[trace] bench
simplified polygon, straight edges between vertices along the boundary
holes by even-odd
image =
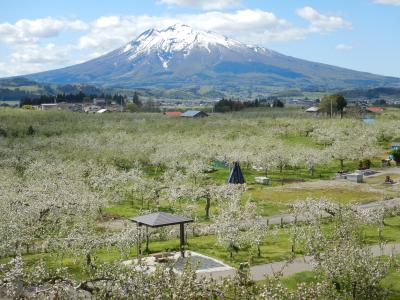
[[[158,252],[160,253],[156,253],[152,254],[152,257],[154,257],[156,261],[156,262],[161,263],[170,261],[173,256],[174,256],[173,253],[165,252]]]

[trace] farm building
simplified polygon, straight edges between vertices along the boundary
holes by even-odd
[[[182,114],[181,117],[192,118],[201,118],[206,117],[209,115],[203,111],[191,110],[189,110]]]
[[[43,103],[45,104],[41,104],[40,107],[41,110],[51,110],[58,109],[58,104],[56,103]]]
[[[85,106],[84,108],[84,112],[89,113],[95,113],[101,109],[103,109],[99,106],[95,105],[88,105],[90,106]]]
[[[372,112],[379,112],[384,111],[384,108],[380,107],[369,107],[368,106],[367,111]]]
[[[313,106],[309,108],[306,110],[306,112],[311,113],[318,113],[320,109],[317,107]]]
[[[97,114],[101,114],[109,112],[111,112],[107,109],[101,109],[96,112]]]
[[[106,99],[102,98],[94,98],[93,100],[93,104],[99,106],[105,106],[106,104]]]
[[[396,150],[400,148],[400,140],[395,140],[397,141],[392,142],[391,146],[391,150]]]
[[[164,115],[168,117],[180,117],[182,116],[182,112],[177,111],[174,111],[170,112],[164,112]]]

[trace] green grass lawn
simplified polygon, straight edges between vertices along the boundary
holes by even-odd
[[[256,202],[260,212],[262,215],[269,216],[287,212],[287,205],[294,202],[304,200],[308,198],[317,199],[324,198],[336,202],[344,204],[353,203],[364,203],[374,201],[381,200],[383,194],[371,191],[364,191],[361,186],[349,187],[343,186],[331,187],[331,186],[315,188],[302,187],[295,184],[291,184],[282,188],[267,188],[258,186],[249,189],[249,196]]]
[[[400,174],[396,173],[387,173],[382,175],[371,177],[367,177],[364,179],[365,183],[372,184],[377,184],[383,187],[387,187],[389,186],[384,184],[386,177],[386,176],[390,176],[393,181],[398,182],[400,181]]]
[[[386,218],[385,220],[385,224],[382,231],[382,239],[386,242],[390,243],[391,242],[400,242],[400,217],[392,217],[390,218]],[[379,242],[378,235],[378,231],[377,227],[373,226],[366,226],[364,232],[364,237],[365,241],[369,244],[375,244]]]

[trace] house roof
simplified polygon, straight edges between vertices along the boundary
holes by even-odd
[[[169,117],[180,117],[182,114],[182,112],[176,111],[174,112],[166,112],[163,114]]]
[[[194,117],[198,115],[198,114],[202,114],[207,115],[205,112],[196,110],[189,110],[185,112],[180,116],[185,117]]]
[[[168,213],[162,212],[156,212],[158,213],[147,214],[149,215],[144,215],[132,218],[130,220],[138,224],[139,225],[145,225],[151,227],[159,227],[173,225],[193,222],[193,219],[188,218],[186,217],[174,215]]]
[[[367,110],[370,111],[382,111],[385,109],[381,107],[368,107]]]
[[[305,111],[308,112],[318,112],[320,109],[317,107],[314,106],[309,108]]]

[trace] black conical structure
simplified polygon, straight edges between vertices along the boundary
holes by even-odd
[[[245,180],[239,164],[238,162],[234,162],[234,163],[233,167],[230,173],[230,175],[228,179],[228,183],[233,184],[244,184],[245,182]]]

